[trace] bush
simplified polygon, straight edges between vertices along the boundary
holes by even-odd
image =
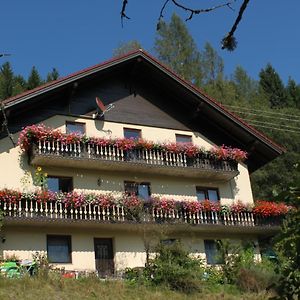
[[[178,241],[172,245],[165,245],[161,244],[156,248],[157,253],[156,257],[151,261],[144,271],[145,277],[155,285],[165,285],[172,289],[187,293],[195,292],[200,290],[203,273],[202,263],[200,260],[191,258],[188,253]]]
[[[240,289],[241,291],[248,292],[255,292],[257,293],[269,289],[274,283],[278,281],[278,276],[275,272],[274,266],[271,262],[265,261],[257,262],[248,268],[241,268],[238,273],[237,278],[236,284]]]
[[[221,252],[224,258],[224,264],[220,266],[223,274],[223,282],[236,285],[241,291],[248,292],[259,292],[267,289],[279,279],[275,272],[275,265],[267,259],[263,259],[262,261],[255,261],[254,256],[254,249],[250,242],[242,247],[242,245],[233,245],[226,241],[220,243]]]

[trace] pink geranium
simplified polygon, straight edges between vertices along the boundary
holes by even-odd
[[[202,204],[198,201],[185,201],[181,203],[183,204],[182,205],[185,210],[187,210],[187,212],[194,213],[198,213],[202,208]]]
[[[154,199],[152,204],[155,209],[158,209],[164,212],[165,213],[169,213],[173,211],[176,207],[176,201],[172,200],[174,199],[160,198],[162,199],[157,198],[155,199]]]

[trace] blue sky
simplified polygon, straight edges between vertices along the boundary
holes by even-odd
[[[135,39],[140,41],[146,50],[153,54],[153,48],[157,20],[163,0],[130,0],[126,11],[132,20],[126,20],[122,29],[120,21],[121,0],[25,0],[11,0],[1,2],[1,13],[0,17],[1,37],[0,52],[9,52],[13,56],[6,58],[0,58],[1,65],[6,60],[10,61],[15,72],[27,77],[31,68],[34,64],[44,77],[55,66],[63,76],[111,58],[113,49],[117,48],[119,43]],[[300,0],[251,0],[236,34],[238,41],[238,48],[233,52],[228,52],[220,49],[220,41],[234,22],[241,0],[237,0],[235,12],[225,8],[210,13],[197,16],[187,23],[188,27],[200,50],[206,41],[210,42],[223,58],[225,62],[225,73],[230,75],[237,65],[242,65],[252,77],[257,78],[260,69],[270,61],[285,82],[290,75],[300,84],[300,20],[299,16],[300,8]],[[184,3],[190,3],[196,7],[204,7],[222,3],[222,1],[202,0],[181,1]],[[184,13],[169,4],[164,18],[168,21],[173,11],[184,17]]]

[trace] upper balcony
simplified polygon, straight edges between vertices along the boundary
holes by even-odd
[[[50,166],[67,167],[100,170],[114,170],[126,172],[138,172],[150,174],[157,174],[195,178],[203,178],[224,181],[231,179],[239,174],[237,162],[229,159],[217,159],[208,154],[200,153],[190,156],[183,152],[170,151],[166,149],[124,149],[118,145],[98,145],[94,143],[86,142],[87,143],[77,142],[67,144],[60,141],[47,141],[38,141],[38,145],[32,145],[29,157],[32,164],[44,166]]]

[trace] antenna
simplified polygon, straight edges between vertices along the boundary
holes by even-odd
[[[104,114],[114,108],[115,106],[114,104],[110,104],[107,106],[104,105],[102,101],[101,101],[99,97],[96,97],[96,103],[101,112],[100,114],[98,111],[94,114],[93,115],[93,119],[95,119],[99,117],[100,118],[104,116]]]

